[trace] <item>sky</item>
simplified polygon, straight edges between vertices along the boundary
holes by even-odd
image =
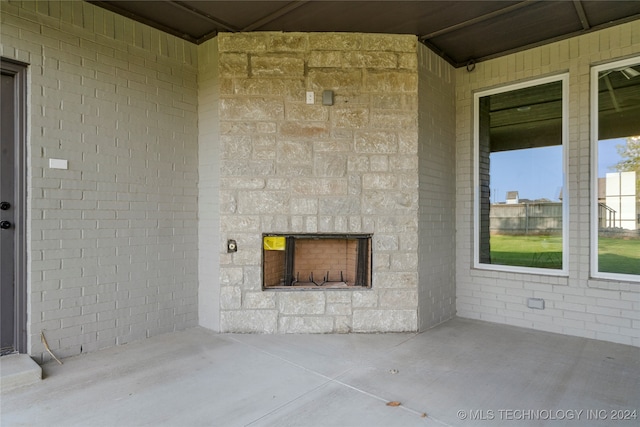
[[[492,153],[490,162],[491,170],[491,199],[493,203],[504,202],[508,191],[518,191],[519,198],[534,200],[544,198],[558,202],[563,183],[562,146],[545,147]],[[626,138],[600,141],[598,149],[598,175],[603,177],[606,172],[611,172],[609,166],[613,165],[621,159],[615,147],[619,144],[625,144]]]
[[[542,198],[546,198],[553,201],[557,201],[562,185],[562,146],[552,146],[519,150],[507,151],[492,153],[490,161],[491,191],[491,199],[493,203],[504,202],[508,191],[518,191],[520,200],[524,198],[533,200]]]
[[[611,166],[617,164],[621,159],[616,148],[617,145],[626,145],[626,138],[619,138],[617,139],[604,140],[599,142],[598,151],[598,177],[605,177],[607,172],[613,172]]]

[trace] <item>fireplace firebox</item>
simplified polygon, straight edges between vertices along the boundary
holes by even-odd
[[[263,234],[263,289],[328,289],[371,288],[371,234]]]

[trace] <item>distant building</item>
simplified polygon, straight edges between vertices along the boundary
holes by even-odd
[[[637,208],[636,185],[636,174],[634,170],[627,172],[615,172],[606,174],[605,189],[605,205],[616,212],[616,220],[613,226],[629,230],[633,230],[637,229],[637,221],[636,214]],[[599,197],[601,191],[599,187]]]
[[[518,204],[519,202],[519,195],[518,191],[511,191],[507,192],[506,200],[506,204]]]

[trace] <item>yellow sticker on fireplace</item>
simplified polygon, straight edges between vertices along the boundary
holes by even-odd
[[[263,246],[264,250],[275,250],[284,251],[286,246],[286,241],[285,237],[281,236],[265,236],[263,239]]]

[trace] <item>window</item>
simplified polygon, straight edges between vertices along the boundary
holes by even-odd
[[[474,94],[475,161],[475,232],[474,247],[476,268],[488,268],[500,270],[534,272],[544,274],[566,273],[567,241],[567,199],[565,189],[565,165],[564,142],[566,138],[567,76],[563,75]]]
[[[640,57],[594,67],[592,71],[592,171],[592,276],[598,277],[627,280],[640,280]]]

